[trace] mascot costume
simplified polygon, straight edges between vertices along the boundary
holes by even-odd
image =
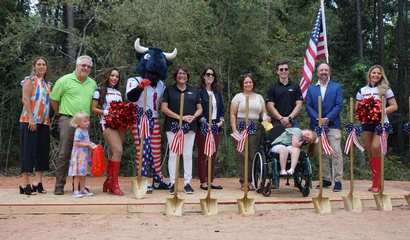
[[[168,189],[170,185],[164,182],[161,170],[161,137],[159,115],[160,117],[160,101],[165,90],[165,86],[164,81],[167,77],[167,73],[168,67],[177,54],[177,49],[175,48],[172,53],[167,53],[157,48],[147,48],[140,45],[140,40],[138,37],[135,42],[134,47],[139,59],[139,64],[135,67],[140,76],[127,79],[126,93],[127,99],[135,104],[136,108],[136,122],[132,128],[132,132],[134,139],[136,159],[137,167],[140,156],[140,123],[144,105],[144,97],[142,93],[145,87],[147,94],[147,98],[146,115],[148,118],[150,137],[144,138],[143,149],[142,176],[148,177],[150,169],[153,173],[153,185],[148,187],[148,193],[152,193],[152,187],[156,189]]]

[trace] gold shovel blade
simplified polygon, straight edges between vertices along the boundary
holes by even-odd
[[[168,216],[182,216],[183,212],[184,199],[181,199],[177,197],[173,197],[171,198],[167,198],[165,208],[165,214]]]
[[[374,197],[376,204],[377,209],[383,211],[392,211],[392,205],[390,196],[382,193],[378,193],[380,194],[375,194]]]
[[[331,213],[331,206],[329,198],[325,197],[316,197],[311,199],[314,205],[314,207],[317,213],[322,214]]]
[[[147,191],[147,185],[148,183],[147,178],[143,177],[142,176],[140,181],[139,182],[137,178],[134,178],[132,181],[132,191],[136,199],[142,199],[145,195]]]
[[[346,211],[356,212],[358,213],[362,212],[362,204],[361,199],[353,195],[349,195],[344,197],[343,196],[344,208]]]
[[[408,195],[406,195],[405,198],[407,202],[407,203],[410,207],[410,194]]]
[[[255,200],[251,198],[246,197],[244,196],[243,198],[237,199],[238,209],[240,214],[243,215],[251,215],[255,214]]]
[[[216,215],[217,215],[218,211],[218,204],[217,199],[211,198],[203,198],[205,199],[200,199],[200,203],[202,211],[203,214],[207,216]]]

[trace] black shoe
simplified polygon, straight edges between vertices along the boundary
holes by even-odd
[[[41,193],[43,194],[48,192],[43,188],[42,182],[39,182],[37,186],[33,185],[32,185],[34,193],[35,192]]]
[[[34,192],[30,184],[27,184],[25,188],[24,188],[20,186],[19,185],[19,190],[20,194],[31,195],[36,195],[36,194],[35,190]]]
[[[148,184],[146,194],[152,194],[153,192],[153,187],[149,185]]]
[[[194,191],[190,184],[186,184],[184,187],[184,192],[187,194],[193,194]]]
[[[62,187],[55,187],[54,194],[57,195],[64,195],[64,188]]]
[[[220,190],[224,188],[220,185],[217,185],[211,184],[211,189],[213,189]]]
[[[325,180],[323,180],[323,188],[327,188],[331,186],[332,185],[331,181]],[[316,187],[317,189],[321,187],[320,186],[319,183]]]
[[[171,195],[175,194],[175,186],[173,183],[169,188],[169,192]]]
[[[154,182],[153,184],[153,188],[159,190],[166,190],[170,188],[170,184],[168,184],[162,181],[158,182]]]
[[[200,188],[203,190],[208,190],[208,186],[204,184],[200,184]],[[211,187],[212,189],[212,184]]]
[[[338,192],[342,191],[342,183],[338,181],[335,181],[334,185],[333,192]]]

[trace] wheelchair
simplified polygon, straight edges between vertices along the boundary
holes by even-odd
[[[279,189],[280,183],[280,173],[279,154],[271,152],[271,143],[279,134],[265,133],[262,139],[263,139],[258,151],[254,155],[252,159],[252,182],[257,192],[268,198],[271,194],[273,189]],[[312,185],[312,170],[309,155],[301,150],[298,162],[292,177],[288,176],[286,177],[287,185],[289,185],[289,179],[293,177],[295,187],[302,193],[303,197],[309,196]],[[290,166],[290,155],[287,161],[287,170]],[[272,135],[278,135],[274,138]]]

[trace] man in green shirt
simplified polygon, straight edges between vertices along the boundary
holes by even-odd
[[[284,132],[272,142],[273,147],[272,147],[271,151],[279,154],[280,166],[281,170],[280,171],[280,175],[293,175],[296,166],[299,158],[301,147],[304,143],[312,143],[316,142],[317,137],[316,133],[308,129],[304,129],[302,130],[298,128],[286,128],[285,132]],[[290,169],[286,171],[286,164],[289,153],[291,156],[291,165]]]
[[[96,83],[93,79],[89,77],[93,63],[91,57],[85,55],[77,58],[76,63],[76,68],[74,72],[63,76],[56,81],[51,93],[51,104],[54,111],[56,113],[60,116],[58,122],[60,131],[59,142],[59,154],[56,163],[56,180],[54,193],[57,195],[64,195],[64,190],[73,143],[74,133],[75,129],[70,124],[73,115],[79,112],[84,112],[90,116],[92,96],[96,88]]]

